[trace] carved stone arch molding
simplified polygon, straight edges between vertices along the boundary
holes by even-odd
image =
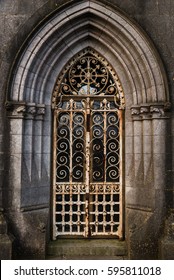
[[[107,5],[104,1],[93,1],[71,1],[56,11],[31,34],[25,47],[21,47],[20,54],[12,70],[7,99],[7,108],[10,124],[10,145],[9,188],[12,192],[12,204],[9,214],[13,223],[18,230],[19,240],[21,247],[27,248],[29,253],[39,253],[44,252],[46,235],[45,230],[49,215],[50,188],[51,182],[51,162],[52,148],[51,135],[52,119],[51,108],[52,96],[57,78],[65,65],[79,52],[88,47],[93,48],[112,65],[120,80],[124,91],[126,107],[125,112],[125,184],[126,226],[125,235],[129,245],[129,258],[149,258],[156,257],[155,246],[159,236],[160,224],[163,218],[164,202],[165,175],[165,132],[167,112],[170,106],[166,76],[160,59],[152,43],[140,28],[116,7]],[[31,232],[29,240],[27,228]]]

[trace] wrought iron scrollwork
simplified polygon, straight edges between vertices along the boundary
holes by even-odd
[[[72,130],[72,135],[73,133],[72,142],[72,178],[73,176],[72,181],[83,182],[84,178],[84,157],[85,137],[85,126],[84,121],[85,123],[84,114],[80,112],[76,112],[74,113],[73,114],[73,118],[72,123],[73,121]]]
[[[70,61],[62,72],[56,84],[53,99],[57,104],[54,104],[54,107],[57,106],[60,101],[61,96],[84,96],[88,95],[93,96],[114,96],[117,106],[124,107],[124,96],[122,88],[118,77],[112,66],[103,58],[96,52],[92,48],[88,48],[81,53],[80,53],[71,61]]]
[[[115,112],[110,112],[108,113],[107,114],[107,118],[106,143],[106,180],[112,182],[119,182],[119,160],[120,162],[119,155],[119,123],[118,114]]]
[[[102,182],[104,178],[104,142],[104,116],[102,112],[97,112],[97,111],[92,114],[92,127],[91,132],[92,154],[91,156],[92,160],[92,180],[95,182]]]
[[[116,85],[107,67],[100,61],[93,56],[89,52],[75,63],[69,70],[66,74],[63,80],[61,87],[61,91],[63,95],[101,95],[99,94],[106,95],[114,95],[119,98],[118,90]]]
[[[92,157],[93,179],[94,182],[115,182],[119,181],[119,120],[117,112],[110,110],[110,105],[108,101],[104,100],[100,102],[100,111],[93,110],[92,117],[92,124],[93,122],[91,138],[92,146]]]
[[[57,119],[57,164],[56,171],[57,169],[56,175],[57,173],[57,180],[60,181],[65,182],[69,180],[70,164],[69,154],[70,152],[70,118],[69,113],[66,113],[60,112]]]

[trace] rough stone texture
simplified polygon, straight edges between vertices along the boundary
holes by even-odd
[[[16,212],[8,214],[8,220],[10,225],[9,230],[14,233],[15,237],[13,244],[13,259],[28,259],[29,257],[32,259],[45,259],[45,246],[47,237],[46,233],[48,226],[48,211],[44,209],[34,209],[36,211],[32,211],[33,209],[27,209],[27,212]],[[18,219],[18,223],[14,223],[14,219]],[[22,226],[20,229],[18,225]]]
[[[42,207],[47,207],[47,199],[49,196],[49,190],[45,187],[44,182],[48,181],[48,170],[45,168],[45,181],[39,181],[40,168],[38,163],[39,161],[40,153],[36,154],[34,160],[35,164],[30,174],[29,166],[25,164],[26,157],[32,157],[31,151],[27,150],[28,146],[27,143],[32,140],[29,136],[31,131],[26,132],[26,152],[23,156],[23,164],[24,168],[21,176],[15,169],[13,174],[8,173],[9,162],[16,160],[18,155],[20,158],[20,141],[18,135],[18,127],[13,127],[12,137],[10,142],[9,132],[10,128],[6,117],[5,104],[8,85],[9,74],[16,55],[24,41],[34,29],[37,24],[46,22],[46,16],[53,12],[63,4],[70,2],[80,2],[78,1],[68,1],[41,0],[37,1],[19,0],[0,0],[0,72],[4,74],[0,74],[0,120],[0,209],[4,207],[6,212],[13,210],[14,202],[19,203],[19,207],[25,206],[21,214],[18,209],[8,215],[8,219],[10,223],[10,229],[15,237],[15,249],[15,259],[24,251],[24,255],[30,254],[43,256],[46,237],[44,230],[47,224],[48,210],[41,210],[33,211],[29,208],[25,208],[39,204]],[[166,211],[164,204],[169,208],[174,208],[173,171],[173,157],[171,151],[174,150],[173,143],[174,130],[173,119],[173,108],[172,106],[171,116],[172,121],[168,121],[165,130],[167,134],[155,135],[152,138],[149,134],[149,129],[156,129],[158,122],[149,121],[143,124],[132,123],[130,113],[126,111],[126,159],[128,159],[129,165],[126,169],[126,191],[129,197],[127,214],[129,227],[128,237],[131,241],[129,245],[129,257],[133,259],[142,258],[148,259],[153,258],[157,258],[158,253],[157,248],[157,243],[154,243],[154,232],[149,231],[151,224],[156,224],[160,231],[163,226],[164,220],[163,215]],[[170,93],[170,98],[173,105],[174,100],[174,87],[173,83],[174,71],[174,55],[173,51],[174,37],[174,2],[169,0],[162,1],[146,0],[147,1],[135,0],[112,0],[106,1],[98,1],[105,4],[109,3],[118,7],[129,16],[133,20],[137,22],[151,39],[157,50],[163,62],[167,75]],[[147,149],[149,141],[155,143],[155,149],[161,150],[161,142],[165,143],[166,150],[160,152],[160,159],[165,154],[167,155],[163,174],[159,174],[158,169],[161,170],[158,157],[154,150],[153,155],[156,164],[155,173],[153,173],[151,158],[151,151]],[[169,259],[173,258],[173,253],[168,254],[173,245],[173,237],[168,238],[167,234],[164,230],[164,237],[160,244],[161,248],[159,258]],[[7,193],[8,182],[7,177],[10,177],[11,182],[18,180],[24,182],[27,187],[22,190],[22,200],[20,200],[20,188],[14,189],[9,187]],[[49,133],[50,125],[47,120],[44,125],[44,142],[47,143]],[[39,185],[40,190],[37,190],[30,185],[30,175]],[[44,143],[44,161],[49,161],[49,154]],[[9,147],[14,150],[14,155],[10,158],[8,154],[3,152],[8,151]],[[19,226],[23,225],[23,229],[19,233],[19,228],[14,224],[14,220],[19,221]],[[173,222],[173,218],[169,218],[169,223],[165,226],[170,229]],[[38,133],[41,128],[38,121],[34,128]],[[38,150],[41,151],[40,143],[36,140],[35,144]],[[132,158],[132,149],[136,148],[136,157]],[[166,190],[164,198],[161,191],[161,187]],[[144,134],[140,137],[138,131],[144,130]],[[132,204],[136,205],[138,210],[130,208]],[[28,232],[32,233],[31,237],[32,245],[28,236]],[[155,186],[155,191],[151,192],[152,186]],[[158,198],[154,206],[154,197]],[[133,136],[133,130],[138,134]],[[1,238],[6,245],[6,239]],[[4,258],[10,258],[8,253]],[[35,194],[35,201],[33,201],[33,194]],[[153,125],[149,125],[149,122],[153,122]],[[133,169],[131,163],[135,163]],[[130,98],[128,105],[132,102]],[[143,148],[143,158],[141,151]],[[28,129],[26,124],[25,129]],[[50,148],[48,144],[47,149]]]
[[[143,209],[128,209],[127,212],[128,220],[131,221],[130,224],[127,234],[129,237],[130,243],[128,243],[128,257],[131,259],[140,259],[144,260],[153,259],[157,259],[158,257],[158,237],[159,239],[158,230],[159,226],[160,228],[161,219],[157,213]],[[156,226],[157,226],[156,231],[156,232],[152,229],[152,224]]]
[[[126,242],[124,241],[120,242],[119,240],[115,240],[111,239],[111,240],[104,239],[86,240],[65,239],[61,239],[59,240],[50,242],[49,246],[47,248],[47,259],[99,259],[97,258],[106,259],[127,259],[127,251]]]
[[[12,258],[12,238],[8,237],[10,236],[6,234],[0,234],[0,259],[3,260],[8,260]]]
[[[159,257],[160,259],[173,260],[174,258],[174,212],[172,211],[169,216],[165,223],[163,236],[162,237],[159,241]]]
[[[8,233],[7,228],[7,224],[5,219],[3,215],[0,212],[0,259],[3,260],[7,260],[12,258],[12,250],[13,238],[11,234],[10,236],[6,233]]]

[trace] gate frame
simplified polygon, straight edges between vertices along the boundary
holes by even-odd
[[[117,93],[119,93],[119,100],[120,104],[117,109],[119,121],[119,125],[121,128],[119,132],[121,132],[121,141],[119,142],[120,148],[120,162],[121,162],[119,171],[121,169],[120,176],[120,183],[119,181],[120,189],[120,199],[121,203],[119,204],[121,209],[120,211],[119,218],[120,224],[117,232],[119,237],[122,241],[124,234],[123,217],[125,212],[124,205],[125,205],[124,200],[125,200],[124,195],[125,194],[123,182],[123,173],[124,167],[123,162],[123,155],[124,151],[122,150],[124,145],[123,144],[124,139],[123,138],[123,112],[125,109],[125,105],[123,89],[121,85],[120,80],[116,72],[109,62],[97,52],[93,49],[88,47],[81,51],[71,58],[68,62],[63,68],[58,77],[54,87],[52,104],[53,118],[53,157],[52,155],[53,161],[53,181],[52,186],[53,186],[52,190],[53,204],[51,213],[52,217],[51,216],[52,224],[53,240],[57,239],[56,238],[55,229],[55,201],[54,197],[55,197],[54,193],[56,184],[55,177],[56,179],[56,165],[55,161],[56,157],[56,150],[57,144],[56,146],[57,132],[57,122],[56,118],[57,118],[58,105],[61,104],[64,95],[61,91],[61,87],[65,84],[64,79],[65,76],[68,75],[68,72],[78,60],[84,57],[85,54],[89,54],[98,60],[107,68],[109,75],[111,75],[114,83],[116,86]],[[98,99],[105,100],[105,95],[100,95],[96,95],[96,99],[95,99],[95,95],[91,95],[91,98],[95,100]],[[71,96],[75,101],[77,98],[74,94],[66,96],[66,100],[68,97],[70,102]],[[77,99],[81,100],[83,99],[83,95],[79,95]],[[64,234],[63,236],[68,238],[68,235]],[[69,81],[66,81],[67,85],[69,85]],[[87,107],[87,111],[92,109]],[[90,115],[90,111],[85,113]],[[97,235],[99,238],[103,234]],[[86,96],[85,99],[89,99]],[[86,235],[89,237],[87,232]],[[79,238],[78,234],[76,237]],[[87,174],[89,172],[86,170]],[[61,234],[59,237],[61,238]]]

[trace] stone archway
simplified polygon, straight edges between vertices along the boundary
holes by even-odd
[[[152,245],[156,246],[156,241],[159,236],[160,225],[163,219],[165,175],[165,142],[166,112],[169,108],[169,96],[165,73],[160,59],[152,44],[141,29],[118,9],[98,1],[82,1],[78,3],[70,3],[55,12],[37,31],[32,33],[26,47],[21,49],[20,55],[11,77],[7,99],[7,104],[10,126],[10,162],[9,171],[10,175],[9,188],[13,190],[12,208],[8,211],[11,219],[18,230],[21,246],[25,247],[30,253],[44,251],[45,235],[45,226],[49,216],[48,212],[49,207],[51,178],[50,170],[51,162],[51,103],[54,86],[60,72],[69,59],[86,47],[91,47],[101,53],[112,65],[116,71],[124,89],[126,105],[125,120],[125,179],[126,201],[126,235],[129,245],[129,257],[134,258],[142,258],[156,256],[156,252],[151,249]],[[28,233],[34,225],[34,229],[28,241]],[[146,243],[146,249],[142,246]]]

